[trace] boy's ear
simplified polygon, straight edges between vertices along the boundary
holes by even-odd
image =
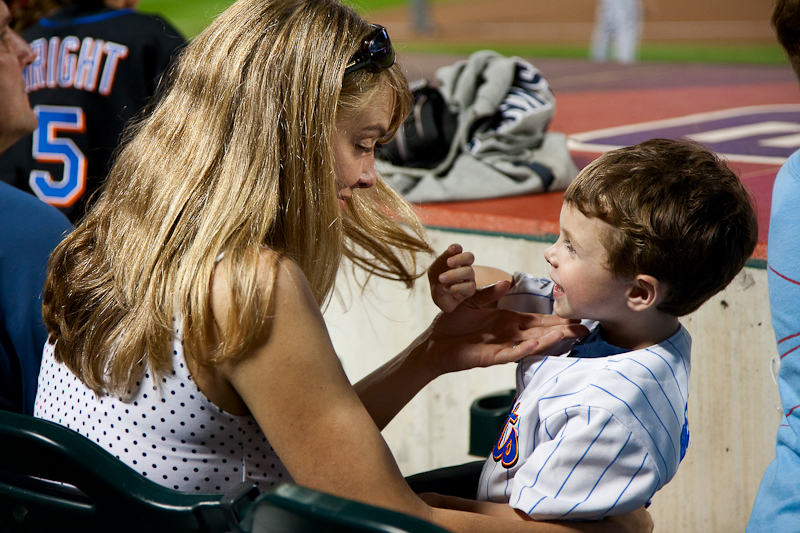
[[[641,274],[634,277],[628,292],[628,304],[629,308],[635,311],[643,311],[650,308],[655,308],[663,300],[666,295],[667,289],[666,285],[654,277],[649,275]]]

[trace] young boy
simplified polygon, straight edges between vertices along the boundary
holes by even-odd
[[[479,286],[499,279],[512,281],[512,288],[497,305],[525,312],[553,312],[563,318],[585,318],[592,333],[561,357],[535,356],[521,360],[517,374],[517,395],[509,416],[481,475],[477,503],[443,497],[432,501],[435,505],[522,519],[593,519],[630,512],[646,504],[674,475],[689,443],[687,408],[691,340],[677,318],[690,313],[729,284],[753,252],[757,239],[757,223],[748,192],[733,172],[713,154],[697,144],[682,141],[654,140],[606,153],[582,171],[566,191],[560,217],[560,239],[545,252],[552,281],[475,266],[475,280]]]

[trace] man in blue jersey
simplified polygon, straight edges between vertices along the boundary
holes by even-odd
[[[124,127],[148,102],[173,57],[184,42],[176,30],[160,17],[142,14],[133,10],[139,0],[60,0],[61,7],[24,30],[22,35],[36,53],[36,58],[25,70],[25,79],[32,107],[38,118],[38,127],[32,136],[26,136],[0,157],[0,179],[30,193],[58,208],[74,222],[81,217],[108,173],[114,152],[119,144]]]
[[[797,202],[800,197],[800,150],[789,158],[779,172],[774,183],[768,241],[768,279],[771,316],[781,362],[777,378],[784,413],[777,434],[776,456],[765,472],[757,495],[747,528],[747,533],[800,532],[800,350],[800,264],[800,209]],[[772,22],[794,70],[800,80],[800,0],[777,0],[772,17]]]
[[[8,185],[0,182],[0,408],[31,414],[35,397],[37,380],[43,347],[47,337],[41,314],[41,294],[49,255],[64,234],[71,229],[69,221],[55,209]],[[19,138],[33,131],[37,125],[36,116],[29,105],[22,74],[23,68],[34,60],[35,56],[25,41],[8,26],[11,18],[6,2],[0,1],[0,154]]]
[[[646,504],[674,476],[689,444],[688,402],[691,338],[677,318],[692,312],[731,282],[751,255],[757,242],[757,224],[749,193],[737,177],[715,154],[693,142],[658,139],[606,153],[583,170],[565,193],[558,241],[545,252],[552,281],[475,266],[477,285],[499,280],[512,282],[511,290],[499,301],[499,306],[525,312],[554,313],[564,318],[582,319],[592,333],[561,356],[536,356],[523,359],[517,369],[517,392],[508,420],[483,468],[476,501],[431,496],[431,504],[522,520],[591,520],[630,512]]]

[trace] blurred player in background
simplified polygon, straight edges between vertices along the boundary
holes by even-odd
[[[38,127],[33,134],[22,139],[0,157],[0,179],[23,190],[58,208],[74,222],[82,216],[93,192],[99,188],[107,174],[124,125],[140,111],[155,92],[158,81],[184,40],[174,28],[161,18],[134,12],[139,0],[30,0],[15,10],[19,25],[31,24],[33,18],[43,17],[25,29],[22,35],[38,57],[25,69],[25,80],[31,104],[38,119]]]

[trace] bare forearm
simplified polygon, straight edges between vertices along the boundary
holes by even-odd
[[[626,515],[611,517],[601,521],[583,522],[535,521],[523,512],[512,507],[506,503],[497,503],[467,499],[430,493],[419,495],[423,500],[434,508],[434,519],[444,526],[456,532],[467,531],[563,533],[572,532],[595,533],[647,533],[652,531],[652,522],[647,511],[643,508]]]
[[[377,426],[381,431],[414,396],[437,376],[429,365],[424,364],[425,350],[429,333],[427,330],[419,337],[405,350],[353,386],[356,392]]]
[[[598,522],[562,522],[528,521],[517,519],[498,518],[498,517],[447,509],[434,509],[433,518],[434,522],[455,533],[470,532],[493,533],[620,533],[631,531],[618,523],[605,520]]]
[[[480,287],[487,286],[502,281],[508,281],[509,283],[513,283],[513,276],[509,273],[499,269],[491,267],[476,265],[473,266],[475,274],[475,281],[477,286]]]

